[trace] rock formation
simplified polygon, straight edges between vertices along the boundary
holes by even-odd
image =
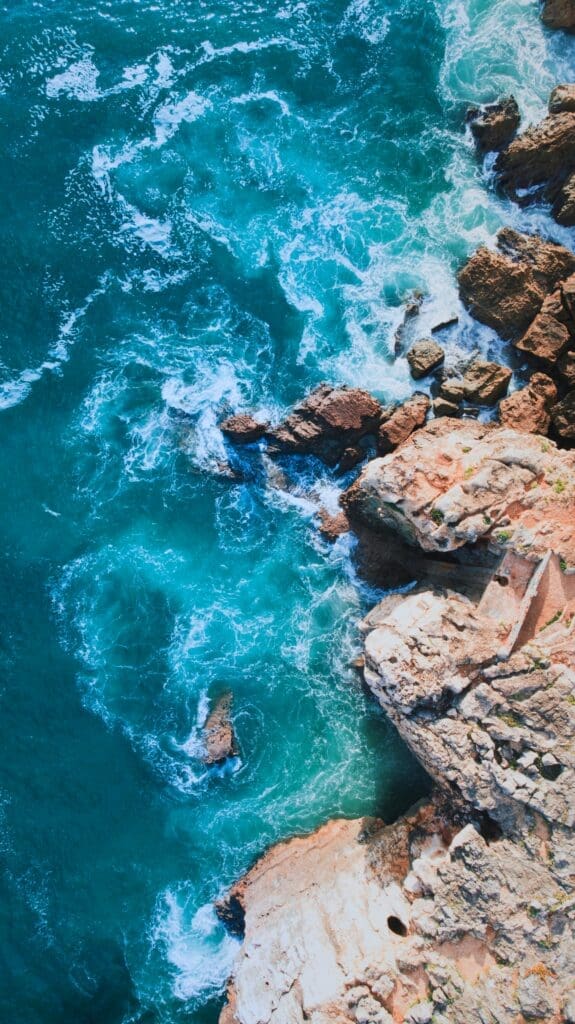
[[[506,393],[511,379],[512,374],[510,369],[494,362],[476,359],[471,364],[466,371],[463,380],[463,391],[466,399],[479,404],[493,404]]]
[[[501,401],[499,407],[499,421],[504,426],[522,432],[542,434],[547,434],[551,420],[551,409],[557,398],[557,388],[550,376],[540,373],[534,373],[527,386],[514,392],[509,396]]]
[[[427,375],[443,363],[445,358],[445,354],[441,346],[434,339],[422,339],[414,343],[407,355],[407,359],[410,367],[412,378],[419,379]]]
[[[575,32],[575,6],[572,0],[543,0],[543,5],[541,15],[543,21],[546,26],[551,29],[561,29],[570,32]]]
[[[513,96],[509,96],[494,103],[479,107],[470,108],[467,112],[466,118],[476,145],[477,151],[482,155],[491,151],[499,151],[509,144],[517,132],[520,122],[520,115],[517,103]]]
[[[261,422],[249,415],[242,414],[229,417],[220,424],[220,428],[222,432],[232,443],[239,444],[248,444],[253,443],[259,440],[265,435],[267,428],[267,424]]]
[[[204,761],[207,765],[221,764],[227,759],[238,754],[231,716],[233,697],[231,693],[227,692],[218,699],[207,718],[203,731],[203,738],[205,750]]]
[[[385,453],[390,452],[405,441],[416,429],[424,424],[430,407],[430,400],[426,395],[415,393],[411,399],[396,407],[390,407],[384,412],[378,433],[378,451]]]

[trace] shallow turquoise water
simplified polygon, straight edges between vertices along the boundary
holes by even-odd
[[[1,224],[1,447],[3,560],[1,662],[0,1018],[10,1024],[214,1021],[235,946],[212,917],[210,903],[272,842],[338,815],[397,814],[425,790],[426,781],[378,710],[366,700],[349,665],[358,648],[356,620],[375,598],[354,577],[346,540],[331,549],[318,538],[313,519],[319,503],[334,507],[340,483],[316,465],[286,464],[291,486],[271,486],[258,456],[245,457],[241,484],[222,477],[217,466],[229,456],[215,424],[229,410],[261,408],[274,419],[322,379],[363,384],[383,398],[402,398],[411,388],[404,359],[393,360],[393,334],[410,289],[426,291],[425,323],[457,309],[452,273],[459,260],[505,222],[571,237],[552,228],[544,211],[518,212],[493,194],[461,128],[465,106],[513,89],[528,120],[541,115],[551,85],[572,75],[575,42],[543,33],[532,0],[384,0],[253,2],[14,0],[0,8]],[[231,687],[241,756],[225,771],[205,771],[198,756],[199,731],[210,699]],[[492,335],[464,320],[447,345],[498,350]]]

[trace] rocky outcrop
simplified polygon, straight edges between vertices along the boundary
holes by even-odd
[[[555,364],[562,354],[572,343],[575,337],[575,323],[572,318],[569,307],[563,300],[563,288],[560,287],[544,300],[540,310],[523,336],[515,342],[517,348],[526,353],[549,364]],[[575,278],[573,275],[568,279],[571,288]]]
[[[413,432],[425,423],[430,406],[430,400],[426,395],[415,393],[411,399],[396,407],[390,407],[385,411],[378,431],[377,442],[378,451],[382,453],[390,452],[405,442]]]
[[[558,449],[553,442],[489,424],[466,420],[437,419],[431,422],[391,455],[370,461],[353,485],[342,497],[342,503],[351,521],[358,521],[374,529],[392,528],[408,542],[427,551],[452,551],[482,539],[498,550],[511,546],[532,558],[539,558],[549,549],[562,556],[575,547],[575,520],[573,500],[575,473],[575,453]]]
[[[357,442],[377,433],[383,410],[379,402],[367,392],[356,388],[335,388],[327,384],[322,384],[294,409],[292,413],[276,428],[269,432],[271,448],[276,451],[297,454],[312,454],[334,467],[340,460],[346,449],[356,449],[356,463],[365,454],[361,449],[357,450]]]
[[[570,442],[575,442],[575,390],[570,390],[562,400],[552,407],[551,414],[554,428],[556,432],[562,440]]]
[[[432,339],[422,339],[414,343],[407,355],[407,360],[409,364],[412,377],[415,379],[419,379],[427,375],[440,366],[446,357],[443,349],[437,342]]]
[[[481,246],[469,259],[458,275],[460,294],[464,304],[475,318],[497,331],[503,339],[517,339],[527,330],[549,294],[575,270],[575,256],[563,246],[548,242],[537,236],[523,235],[510,229],[502,229],[498,234],[496,252]]]
[[[551,114],[555,114],[566,111],[571,112],[575,112],[575,84],[569,83],[567,84],[560,84],[553,89],[550,95],[548,107]]]
[[[560,113],[550,114],[540,123],[530,128],[513,141],[497,158],[495,169],[504,188],[513,195],[517,196],[518,191],[544,185],[549,188],[564,180],[567,173],[571,173],[575,168],[575,112],[563,109]]]
[[[236,756],[238,752],[231,716],[233,695],[229,692],[222,695],[216,702],[205,723],[203,731],[203,741],[205,749],[204,762],[209,765],[221,764],[228,758]]]
[[[570,32],[575,32],[575,6],[572,0],[543,0],[543,5],[541,15],[543,21],[546,26],[551,29],[560,29]]]
[[[266,435],[267,424],[262,423],[251,416],[246,414],[239,414],[227,418],[220,424],[220,428],[223,434],[234,444],[248,444],[256,442]]]
[[[557,389],[552,379],[543,373],[534,373],[526,387],[516,391],[499,403],[499,419],[502,426],[522,432],[530,433],[547,434],[551,420],[551,409],[557,398]]]
[[[466,120],[469,125],[478,152],[482,155],[490,151],[499,151],[509,144],[517,132],[520,122],[520,115],[517,103],[513,96],[501,98],[498,102],[479,107],[474,107],[467,110]]]

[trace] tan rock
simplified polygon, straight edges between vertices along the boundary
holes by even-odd
[[[269,433],[274,450],[298,454],[314,454],[330,465],[336,465],[345,449],[355,444],[360,438],[376,433],[382,414],[382,407],[374,397],[361,389],[344,387],[336,388],[323,383],[297,406],[284,422]]]
[[[514,195],[518,190],[546,184],[557,179],[563,179],[575,170],[575,111],[563,111],[556,114],[550,114],[540,123],[530,128],[517,138],[498,156],[495,167],[503,187]]]
[[[571,227],[575,225],[575,174],[571,174],[566,180],[558,194],[553,206],[553,215],[556,221],[563,226],[567,227]]]
[[[381,424],[378,433],[378,450],[383,453],[391,451],[400,445],[418,428],[424,424],[430,407],[430,399],[425,395],[416,393],[413,397],[391,411]]]
[[[463,379],[464,395],[467,400],[481,404],[494,404],[507,390],[513,372],[508,368],[496,363],[477,359],[471,365],[467,370]]]
[[[223,434],[236,444],[247,444],[255,442],[259,440],[265,435],[267,428],[267,424],[260,422],[250,415],[240,414],[226,418],[220,425]]]
[[[346,515],[343,511],[337,514],[331,514],[324,508],[319,509],[319,516],[320,524],[319,529],[321,534],[329,540],[335,540],[343,534],[349,531],[350,525]]]
[[[456,417],[460,415],[461,409],[459,404],[448,399],[441,395],[440,395],[433,400],[433,412],[436,417]]]
[[[543,374],[535,373],[526,387],[516,391],[500,402],[499,411],[499,419],[501,424],[508,428],[527,433],[547,434],[551,420],[550,410],[557,397],[557,389],[551,378]]]
[[[512,95],[494,103],[479,107],[470,108],[467,112],[466,120],[469,124],[479,154],[500,150],[509,144],[515,135],[520,123],[520,115],[516,100]]]
[[[432,339],[422,339],[414,343],[407,354],[407,358],[413,379],[419,379],[427,375],[442,364],[445,358],[445,354],[443,349],[437,342]]]
[[[407,542],[429,551],[449,551],[483,539],[502,549],[512,544],[531,558],[539,558],[549,549],[561,555],[575,547],[575,453],[559,449],[553,442],[498,426],[464,419],[456,421],[440,418],[430,422],[397,450],[383,458],[370,461],[341,501],[351,520],[376,529],[390,528],[398,532]]]
[[[236,756],[238,752],[231,717],[231,710],[234,696],[228,692],[220,697],[206,720],[203,733],[205,751],[204,762],[209,765],[221,763],[230,757]]]
[[[554,364],[565,350],[571,343],[571,334],[569,318],[561,300],[561,293],[559,289],[543,301],[541,309],[523,336],[515,342],[516,348],[548,363]]]
[[[551,414],[554,428],[558,435],[564,440],[572,442],[575,441],[575,390],[570,390],[562,400],[552,407]]]

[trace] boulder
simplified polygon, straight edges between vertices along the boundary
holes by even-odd
[[[513,373],[509,368],[493,362],[477,359],[468,368],[463,379],[464,395],[467,400],[479,404],[493,404],[506,393]]]
[[[557,369],[561,379],[568,389],[575,389],[575,351],[568,351],[560,358],[557,364]]]
[[[260,440],[265,434],[267,430],[267,425],[258,421],[252,416],[244,414],[239,414],[227,418],[219,425],[222,432],[229,440],[235,444],[249,444]]]
[[[575,256],[565,247],[544,240],[538,236],[523,235],[508,228],[498,232],[496,251],[481,247],[473,254],[458,274],[458,279],[461,298],[465,306],[476,319],[497,331],[502,338],[513,340],[524,334],[541,307],[546,296],[563,280],[575,271]]]
[[[376,530],[392,529],[408,543],[430,551],[451,551],[482,539],[488,541],[493,548],[502,550],[511,544],[518,545],[527,557],[537,559],[550,549],[562,555],[575,549],[575,504],[569,483],[575,475],[575,453],[560,449],[551,441],[488,423],[440,418],[431,421],[391,454],[368,462],[353,485],[342,495],[341,503],[352,521]],[[565,485],[556,487],[558,479]]]
[[[547,434],[551,419],[550,411],[557,398],[557,389],[552,379],[544,374],[540,373],[534,373],[526,387],[516,391],[500,402],[499,411],[499,420],[502,425],[520,432],[531,433]]]
[[[328,540],[333,541],[350,530],[349,521],[344,511],[334,514],[328,512],[325,508],[321,508],[318,513],[320,522],[319,529],[320,533]]]
[[[435,416],[457,417],[460,413],[461,409],[459,404],[439,395],[433,401],[433,411]]]
[[[541,15],[544,24],[551,29],[560,29],[570,32],[575,32],[575,5],[572,0],[544,0]]]
[[[566,180],[561,188],[553,205],[552,213],[556,221],[563,226],[568,227],[575,226],[575,174],[571,174]]]
[[[424,424],[430,407],[430,401],[427,395],[416,393],[409,399],[397,407],[386,410],[379,428],[377,439],[379,453],[389,452],[401,445],[413,432]]]
[[[551,114],[559,113],[564,111],[575,112],[575,84],[570,83],[568,84],[560,84],[553,89],[550,95],[548,107]]]
[[[519,136],[499,155],[495,164],[495,169],[502,187],[513,197],[518,199],[520,190],[531,189],[535,186],[558,187],[575,169],[575,111],[565,110],[556,114],[551,114],[538,124],[530,128]],[[521,200],[537,198],[537,193],[530,196],[521,195]]]
[[[440,395],[444,398],[454,403],[458,404],[462,402],[464,397],[464,384],[462,378],[450,377],[443,380],[440,385]]]
[[[573,317],[575,306],[575,275],[572,275],[544,300],[540,310],[523,336],[515,342],[517,348],[526,353],[553,365],[570,345],[575,337],[575,321]]]
[[[563,440],[571,442],[575,441],[575,390],[570,390],[562,400],[552,407],[551,414],[554,428],[557,433]]]
[[[203,738],[205,750],[204,762],[209,765],[221,764],[228,758],[236,756],[238,752],[232,723],[231,714],[233,699],[232,693],[227,692],[218,699],[208,717],[203,730]]]
[[[354,446],[361,438],[376,434],[383,411],[379,402],[367,392],[359,389],[346,387],[336,388],[328,384],[322,384],[294,409],[292,413],[276,428],[269,432],[272,451],[299,454],[313,454],[332,466],[338,463],[346,449]]]
[[[469,108],[465,119],[469,124],[478,152],[482,155],[490,151],[499,151],[509,144],[517,132],[520,122],[520,115],[518,106],[513,96],[509,96],[501,99],[497,102],[480,107]]]
[[[437,342],[432,339],[421,339],[415,343],[407,353],[407,358],[413,379],[419,379],[427,375],[443,363],[445,356],[444,350]]]

